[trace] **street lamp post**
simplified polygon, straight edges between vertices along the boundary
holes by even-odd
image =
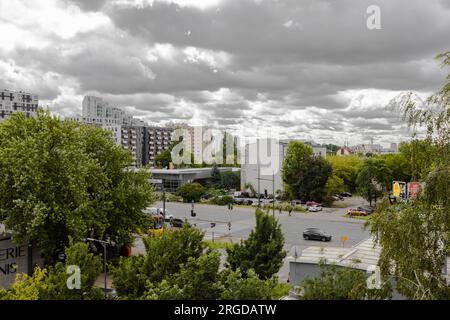
[[[104,295],[105,301],[107,298],[107,278],[106,259],[106,255],[107,251],[106,250],[106,246],[111,243],[110,242],[97,239],[90,238],[86,238],[85,241],[97,242],[101,244],[103,248],[103,259],[104,277]]]
[[[269,181],[272,181],[272,185],[273,193],[272,192],[273,198],[273,217],[275,217],[275,177],[274,172],[273,170],[272,178],[271,180],[269,179],[260,178],[258,174],[258,176],[257,181],[258,179],[258,184],[260,180]]]

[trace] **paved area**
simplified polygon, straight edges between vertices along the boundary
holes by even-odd
[[[285,251],[297,250],[299,255],[302,249],[315,245],[321,245],[320,242],[303,240],[302,235],[303,230],[308,227],[318,227],[333,236],[332,242],[326,242],[326,246],[342,246],[341,236],[348,237],[344,247],[350,247],[368,238],[370,233],[363,228],[365,221],[343,217],[348,208],[367,203],[361,198],[353,197],[334,203],[340,208],[324,208],[323,212],[311,213],[301,213],[293,212],[291,217],[287,212],[275,212],[275,217],[279,219],[285,238]],[[246,238],[255,225],[255,207],[235,206],[233,210],[229,210],[226,206],[215,206],[203,204],[195,204],[194,209],[197,214],[195,218],[190,217],[191,204],[167,202],[166,206],[168,213],[178,218],[187,218],[190,223],[204,230],[206,239],[210,239],[214,236],[217,241],[227,241],[236,242]],[[280,281],[286,281],[288,277],[288,264],[286,260],[279,273]],[[134,254],[145,252],[141,239],[137,239],[133,250]],[[154,207],[162,207],[162,202],[157,202]],[[215,227],[211,229],[211,222],[216,223]],[[231,220],[231,230],[228,229],[228,224]]]

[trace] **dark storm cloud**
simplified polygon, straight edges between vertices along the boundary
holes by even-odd
[[[101,9],[107,1],[108,0],[69,0],[69,2],[80,7],[80,9],[87,11],[97,11]]]
[[[404,132],[396,128],[402,121],[385,110],[383,104],[372,96],[358,91],[379,90],[379,94],[388,96],[400,91],[415,90],[422,93],[433,92],[444,83],[446,73],[433,58],[436,54],[450,49],[447,39],[450,28],[450,1],[432,0],[425,2],[418,0],[357,0],[284,0],[225,0],[204,9],[158,1],[150,5],[125,5],[110,1],[66,0],[65,4],[74,4],[86,13],[106,15],[111,21],[94,30],[78,32],[69,37],[57,37],[52,32],[42,35],[52,44],[38,47],[19,44],[10,50],[0,52],[0,70],[3,74],[0,86],[16,89],[21,84],[48,100],[54,100],[55,110],[71,114],[76,103],[68,101],[74,96],[77,104],[84,94],[96,94],[113,104],[129,107],[149,121],[185,120],[200,114],[207,123],[217,122],[223,126],[255,124],[285,129],[289,135],[303,133],[320,139],[350,132],[357,134],[364,130],[381,135]],[[366,28],[367,7],[373,4],[380,5],[382,29],[370,31]],[[353,105],[356,98],[365,101],[360,105]],[[305,112],[300,117],[294,112]]]
[[[274,1],[228,0],[222,2],[218,8],[214,7],[204,10],[160,2],[143,8],[117,7],[108,11],[111,18],[119,27],[141,37],[144,41],[170,43],[180,46],[194,46],[229,52],[237,55],[238,68],[243,68],[256,65],[283,64],[293,61],[323,62],[345,64],[360,64],[369,62],[410,60],[425,56],[430,56],[447,48],[441,39],[447,38],[450,24],[449,14],[438,0],[428,1],[425,7],[422,1],[401,0],[397,1],[381,0],[375,2],[381,7],[382,29],[374,32],[366,28],[367,6],[374,4],[373,0],[354,1],[350,0],[332,1],[308,0]],[[436,18],[442,22],[436,24]],[[284,26],[291,21],[291,26]]]

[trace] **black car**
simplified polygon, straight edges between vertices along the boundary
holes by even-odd
[[[321,230],[317,228],[308,228],[304,230],[303,234],[303,238],[306,240],[314,240],[327,241],[331,241],[332,237],[331,235],[327,234]]]
[[[352,194],[349,192],[343,192],[339,194],[340,196],[345,197],[352,197]]]
[[[172,222],[172,226],[176,228],[182,228],[184,223],[187,223],[190,228],[190,224],[186,221],[186,222],[182,219],[178,218],[174,218],[166,217],[165,222],[169,224]]]

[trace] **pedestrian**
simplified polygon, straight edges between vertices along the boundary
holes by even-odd
[[[289,208],[289,215],[290,217],[293,209],[291,205]]]
[[[282,214],[282,209],[280,205],[279,210],[279,214]]]

